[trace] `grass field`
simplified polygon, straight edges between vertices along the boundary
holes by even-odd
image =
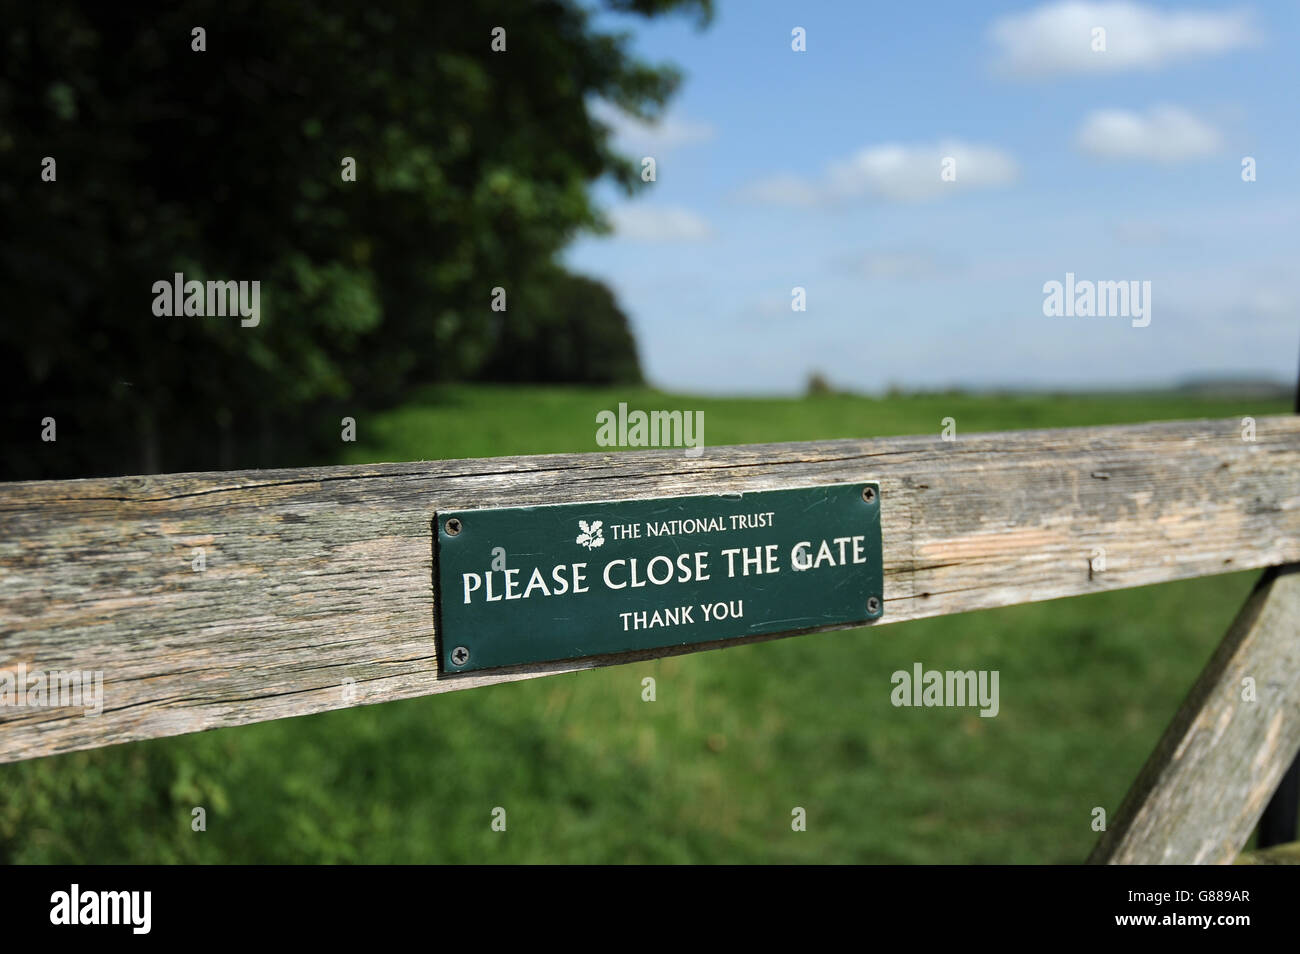
[[[8,862],[1077,862],[1091,849],[1093,807],[1113,810],[1253,583],[1254,572],[931,620],[811,636],[0,766],[0,860]],[[401,410],[358,420],[359,445],[349,445],[345,463],[594,450],[595,413],[618,407],[704,410],[706,445],[938,432],[942,417],[955,417],[959,432],[1287,412],[1286,402],[1155,395],[909,396],[883,400],[834,395],[805,399],[727,399],[574,389],[460,388],[428,392]],[[1001,672],[999,717],[980,719],[973,710],[893,708],[889,674],[917,662],[934,669],[993,669]],[[657,701],[641,701],[644,676],[657,679]],[[507,832],[491,831],[492,810],[506,808]],[[195,806],[207,811],[207,831],[190,830]],[[795,806],[807,811],[807,831],[790,829]]]

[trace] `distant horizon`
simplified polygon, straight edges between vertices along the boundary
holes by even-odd
[[[1060,385],[1029,381],[1015,382],[956,383],[912,386],[900,383],[869,389],[841,385],[833,379],[826,378],[830,393],[866,396],[885,396],[891,393],[910,395],[952,393],[989,394],[1007,393],[1031,395],[1038,394],[1114,395],[1183,392],[1208,395],[1247,393],[1251,395],[1289,399],[1300,392],[1300,383],[1289,382],[1277,376],[1234,372],[1209,372],[1165,382],[1139,383],[1109,383],[1102,381],[1072,385]],[[648,380],[647,387],[661,391],[724,397],[785,397],[806,395],[812,375],[808,376],[802,389],[792,392],[756,391],[714,391],[702,388],[680,389],[664,388]],[[1299,364],[1296,378],[1300,378]]]
[[[873,389],[846,386],[827,378],[827,394],[879,398],[895,393],[906,396],[955,393],[978,395],[1014,394],[1021,395],[1065,394],[1083,396],[1112,396],[1183,393],[1194,396],[1234,396],[1238,394],[1269,399],[1290,400],[1300,391],[1300,386],[1275,377],[1228,374],[1186,378],[1171,383],[1137,384],[1128,383],[1110,384],[1103,382],[1073,386],[1052,385],[1030,382],[954,383],[929,386],[896,385]],[[783,399],[807,396],[810,380],[805,380],[802,387],[789,391],[668,387],[647,379],[640,388],[665,394],[727,399]],[[606,391],[630,390],[627,385],[550,382],[528,382],[490,381],[479,384],[468,382],[432,383],[433,388],[487,387],[529,389],[544,388]]]

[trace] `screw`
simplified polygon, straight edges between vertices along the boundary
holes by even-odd
[[[462,646],[459,646],[452,650],[451,657],[452,661],[457,665],[464,665],[469,659],[470,655],[468,649]]]
[[[445,522],[445,532],[450,536],[456,536],[462,531],[462,522],[457,518],[451,518]]]
[[[870,486],[864,486],[862,493],[862,498],[865,502],[870,503],[874,501],[877,493],[874,487]]]
[[[879,613],[881,609],[881,601],[878,597],[872,596],[867,599],[867,609],[868,613],[873,615]]]

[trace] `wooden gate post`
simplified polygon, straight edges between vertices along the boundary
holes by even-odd
[[[1300,570],[1300,564],[1266,571],[1169,726],[1088,860],[1092,863],[1180,864],[1231,863],[1239,855],[1286,770],[1300,749]]]
[[[1284,776],[1261,818],[1258,839],[1258,848],[1266,848],[1297,840],[1297,817],[1300,813],[1300,755],[1297,756]],[[1295,412],[1300,415],[1300,374],[1298,377],[1295,404]]]

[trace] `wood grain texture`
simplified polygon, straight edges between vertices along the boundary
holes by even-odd
[[[1166,731],[1089,859],[1093,863],[1130,864],[1228,864],[1237,859],[1286,769],[1300,750],[1300,565],[1266,572]],[[1242,698],[1248,676],[1255,681],[1255,702]]]
[[[886,623],[1300,561],[1300,418],[1259,417],[1256,442],[1243,442],[1239,419],[968,435],[947,443],[936,436],[711,448],[694,460],[674,451],[563,455],[322,468],[0,484],[0,669],[104,671],[104,714],[86,718],[80,710],[0,707],[0,761],[391,700],[734,644],[729,641],[440,678],[435,650],[431,526],[437,510],[776,489],[874,478],[881,481]],[[205,548],[207,571],[191,570],[191,552]],[[823,639],[809,650],[835,652],[835,642]],[[1104,548],[1104,571],[1090,563],[1098,548]]]

